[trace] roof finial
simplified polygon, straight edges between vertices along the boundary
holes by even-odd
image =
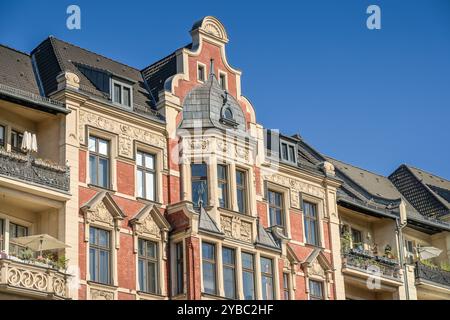
[[[210,76],[215,76],[214,69],[214,59],[211,58],[210,61]]]

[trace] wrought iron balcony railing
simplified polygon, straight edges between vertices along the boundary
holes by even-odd
[[[344,268],[348,267],[349,268],[354,269],[368,273],[373,275],[379,272],[380,276],[393,279],[397,281],[401,281],[400,266],[396,260],[390,259],[384,257],[376,256],[367,251],[350,249],[342,254],[343,266]]]
[[[10,152],[0,149],[0,175],[38,184],[64,191],[69,191],[70,183],[70,171],[68,166],[60,166],[51,164],[39,159],[35,159],[26,155]]]
[[[27,296],[32,297],[48,299],[67,299],[68,295],[68,278],[69,276],[62,272],[53,269],[25,263],[2,258],[0,258],[0,290],[5,287],[8,291],[12,292],[16,291]]]
[[[438,267],[432,267],[424,264],[418,261],[415,267],[415,275],[416,279],[423,280],[439,285],[443,285],[450,288],[450,272],[442,269]]]

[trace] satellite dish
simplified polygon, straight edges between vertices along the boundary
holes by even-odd
[[[442,250],[434,247],[429,246],[427,247],[421,247],[417,248],[419,256],[421,260],[425,260],[437,257],[441,254]]]

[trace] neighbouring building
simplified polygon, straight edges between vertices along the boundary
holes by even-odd
[[[447,273],[450,245],[448,227],[450,182],[426,173],[421,177],[411,168],[401,166],[389,179],[324,156],[310,146],[298,135],[291,136],[265,128],[257,122],[255,108],[241,91],[241,72],[229,64],[226,53],[228,35],[221,22],[210,15],[195,23],[190,31],[192,42],[143,69],[137,69],[53,37],[46,38],[29,55],[0,45],[0,298],[139,300],[144,299],[245,299],[249,300],[362,299],[450,299]],[[46,234],[54,238],[55,249],[30,252],[23,238]],[[420,246],[437,248],[446,251],[433,261],[418,261]]]

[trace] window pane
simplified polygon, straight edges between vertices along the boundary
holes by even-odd
[[[108,248],[109,246],[109,232],[107,231],[98,229],[98,236],[99,234],[98,241],[98,245]]]
[[[145,292],[146,290],[147,292],[147,281],[145,269],[145,261],[141,259],[139,259],[138,262],[138,269],[139,285],[139,289]]]
[[[99,263],[100,269],[99,267],[100,274],[99,281],[102,283],[109,283],[109,254],[107,251],[101,250],[99,253]]]
[[[262,296],[263,300],[273,300],[273,280],[271,277],[263,276],[262,277]]]
[[[148,287],[147,292],[152,293],[156,293],[157,289],[157,267],[156,263],[152,262],[148,262]]]
[[[243,287],[244,299],[247,300],[254,300],[255,298],[254,285],[254,276],[252,272],[243,271]]]
[[[126,87],[124,87],[123,90],[123,104],[127,106],[130,106],[131,104],[131,98],[130,89]]]
[[[207,191],[207,185],[206,181],[193,181],[192,184],[192,195],[194,206],[198,206],[200,197],[201,197],[203,204],[203,206],[206,206],[208,202],[207,201],[208,194]]]
[[[211,244],[203,242],[202,245],[202,255],[203,259],[214,260],[215,260],[215,246]]]
[[[108,160],[103,158],[101,158],[99,159],[98,178],[98,185],[104,187],[104,188],[108,188],[108,179],[109,175]]]
[[[245,203],[245,197],[244,190],[238,189],[237,192],[237,198],[238,210],[240,213],[244,213],[246,212]]]
[[[145,167],[150,169],[154,169],[154,156],[149,154],[145,154]]]
[[[203,81],[204,81],[204,67],[199,65],[198,68],[198,80]]]
[[[97,170],[96,161],[97,157],[93,155],[90,155],[89,158],[89,165],[90,179],[90,183],[97,185]]]
[[[156,258],[156,244],[150,241],[146,241],[147,249],[146,255],[151,258]]]
[[[234,256],[234,250],[232,249],[223,247],[222,250],[223,264],[234,265],[235,261]]]
[[[95,152],[96,150],[96,138],[94,137],[89,137],[89,141],[88,146],[89,151]]]
[[[261,272],[265,273],[272,274],[272,261],[269,259],[261,257]]]
[[[121,104],[121,86],[117,84],[114,84],[114,85],[113,102]]]
[[[98,276],[96,270],[97,270],[96,268],[98,264],[97,260],[96,259],[95,250],[92,248],[90,248],[89,253],[90,275],[90,279],[94,281],[97,281]]]
[[[207,175],[207,168],[205,164],[192,164],[191,167],[191,176],[194,177],[199,177],[197,178],[206,177]]]
[[[245,182],[245,173],[241,171],[236,171],[236,184],[240,186],[244,186]]]
[[[242,267],[248,269],[252,269],[253,271],[253,255],[246,253],[242,253]]]
[[[90,234],[89,239],[90,243],[96,243],[97,239],[96,241],[96,229],[91,227],[89,230]]]
[[[142,159],[143,161],[143,154],[139,152],[137,152],[136,157],[136,163],[138,166],[142,166],[143,164]]]
[[[176,289],[175,294],[179,294],[183,293],[184,289],[184,280],[183,259],[183,242],[180,242],[176,244]]]
[[[289,146],[289,161],[294,162],[295,162],[295,148],[293,146]]]
[[[0,126],[0,145],[3,146],[4,146],[5,142],[5,128],[4,126]]]
[[[139,170],[137,172],[137,189],[138,197],[143,197],[143,187],[144,189],[143,182],[143,171]]]
[[[215,279],[215,265],[211,263],[207,262],[203,262],[203,278],[204,292],[207,293],[212,294],[216,294]]]
[[[98,153],[102,154],[103,155],[108,155],[108,141],[102,140],[103,139],[98,139],[98,149],[99,147]]]
[[[282,159],[287,160],[288,160],[288,148],[287,144],[283,143],[282,144]]]
[[[155,199],[154,195],[155,193],[155,177],[153,173],[147,172],[146,173],[145,177],[146,187],[146,199],[148,199],[154,201]]]
[[[310,291],[310,298],[313,300],[322,300],[323,298],[323,286],[322,282],[311,280],[309,281]]]
[[[235,269],[233,268],[224,267],[223,272],[224,280],[224,287],[225,297],[232,299],[236,298],[235,297]]]

